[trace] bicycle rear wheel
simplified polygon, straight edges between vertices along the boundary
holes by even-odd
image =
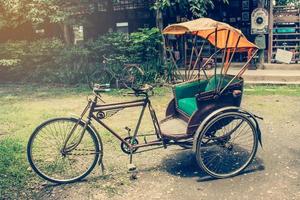
[[[197,142],[196,158],[199,165],[202,169],[210,175],[217,178],[225,178],[237,175],[249,165],[253,159],[256,153],[258,145],[257,131],[255,125],[245,115],[234,112],[230,112],[228,113],[224,113],[217,116],[208,123],[202,132]]]
[[[90,89],[93,89],[95,84],[113,84],[114,80],[115,82],[113,75],[108,71],[104,69],[100,70],[98,70],[92,73],[91,75],[87,76],[87,83]]]
[[[73,118],[55,118],[57,119],[52,119],[45,122],[36,128],[29,140],[27,148],[27,154],[28,160],[33,170],[41,177],[51,182],[63,184],[75,182],[80,180],[87,176],[92,171],[99,159],[102,159],[103,151],[101,140],[97,136],[89,127],[85,130],[81,142],[80,140],[85,123],[81,122],[76,126],[77,120]],[[68,135],[74,127],[77,127],[68,141],[67,146],[78,145],[75,149],[67,153],[63,151],[64,144]]]

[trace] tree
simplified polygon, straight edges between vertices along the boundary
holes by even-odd
[[[70,32],[71,32],[70,25],[74,17],[91,12],[92,12],[91,5],[92,7],[97,0],[89,1],[91,0],[0,0],[0,29],[8,27],[16,27],[27,22],[31,22],[33,25],[37,25],[41,24],[45,22],[55,23],[59,24],[60,28],[64,35],[64,39],[66,43],[71,43]]]
[[[213,8],[214,6],[213,0],[156,0],[153,7],[156,12],[156,24],[157,28],[161,31],[163,30],[163,16],[162,14],[164,10],[168,8],[177,4],[184,8],[189,8],[189,9],[195,17],[201,17],[206,14],[206,12],[209,7]],[[166,56],[166,52],[161,46],[160,51],[162,56],[161,60],[165,63]],[[224,3],[228,3],[229,0],[217,0],[219,1],[223,1]],[[161,38],[164,40],[164,37]]]
[[[292,5],[300,7],[300,1],[298,0],[277,0],[276,3],[278,5]]]
[[[157,27],[161,30],[163,29],[163,25],[162,12],[166,9],[177,4],[178,4],[182,7],[189,8],[189,9],[195,17],[201,17],[205,15],[208,8],[213,8],[214,6],[214,0],[156,0],[153,7],[156,11],[156,19]],[[217,0],[220,1],[224,1],[222,2],[227,3],[230,1],[228,0]]]

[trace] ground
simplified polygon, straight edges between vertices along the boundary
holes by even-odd
[[[259,148],[255,161],[241,175],[226,179],[213,179],[202,172],[197,165],[193,153],[189,150],[184,150],[179,147],[171,147],[167,149],[160,149],[139,154],[134,157],[134,162],[139,171],[137,180],[130,180],[127,171],[128,157],[122,153],[116,140],[102,129],[98,127],[104,142],[104,162],[106,169],[103,175],[98,167],[93,172],[85,181],[69,185],[53,185],[40,179],[28,168],[31,184],[20,193],[30,198],[43,199],[111,199],[115,200],[122,199],[205,199],[300,199],[300,145],[299,141],[300,133],[300,98],[297,89],[284,88],[284,90],[269,88],[264,91],[260,88],[247,88],[242,107],[247,109],[264,118],[260,123],[263,135],[263,148]],[[0,109],[2,122],[0,126],[1,140],[9,137],[20,141],[25,144],[34,127],[46,119],[52,117],[70,115],[72,113],[79,114],[86,102],[85,96],[90,93],[79,89],[61,89],[15,86],[0,86],[1,105]],[[125,126],[134,127],[139,110],[130,109],[126,112],[122,111],[106,121],[113,127],[126,136]],[[151,99],[160,119],[164,118],[164,110],[168,101],[172,98],[171,91],[165,89]],[[125,97],[115,93],[103,96],[106,102],[127,100],[135,97]],[[147,132],[152,129],[148,116],[144,121],[142,131]]]

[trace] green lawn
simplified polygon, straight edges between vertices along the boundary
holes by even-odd
[[[84,107],[86,103],[87,96],[91,94],[90,90],[84,86],[75,88],[69,87],[58,87],[31,85],[26,86],[22,85],[0,85],[0,178],[0,199],[5,198],[17,199],[20,196],[32,195],[30,190],[25,190],[25,188],[30,188],[41,181],[28,170],[29,166],[26,159],[26,147],[27,141],[34,128],[43,121],[50,118],[60,116],[67,116],[73,113],[78,115]],[[296,96],[300,96],[300,86],[247,86],[245,89],[245,95],[273,95]],[[154,106],[160,119],[164,116],[164,111],[168,102],[172,97],[171,88],[159,88],[154,90],[156,95],[152,98]],[[104,94],[104,98],[107,102],[133,99],[136,97],[123,97],[127,90],[113,90],[111,93]],[[129,122],[128,119],[125,124],[128,123],[134,125],[135,121],[130,118]],[[131,114],[135,117],[135,112]],[[112,124],[113,127],[118,124]],[[108,136],[103,137],[112,137]]]

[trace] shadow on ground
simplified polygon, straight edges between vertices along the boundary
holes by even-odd
[[[162,161],[162,169],[165,170],[172,175],[181,177],[186,178],[199,177],[198,181],[201,182],[216,180],[216,178],[214,178],[208,175],[198,166],[195,155],[192,151],[188,150],[184,150],[186,151],[181,151],[167,158]],[[256,157],[252,162],[240,175],[248,174],[250,173],[254,173],[258,171],[261,171],[265,169],[263,161],[261,159]]]

